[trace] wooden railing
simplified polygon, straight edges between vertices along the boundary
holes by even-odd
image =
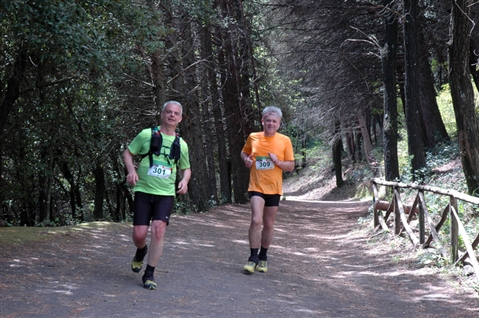
[[[467,233],[457,213],[457,200],[461,200],[472,204],[479,205],[479,198],[464,194],[454,190],[447,190],[435,187],[386,181],[376,178],[371,180],[373,196],[374,223],[375,229],[380,227],[384,230],[391,231],[387,223],[389,218],[393,215],[394,219],[392,226],[396,235],[406,232],[413,245],[428,248],[433,240],[444,257],[447,257],[446,249],[442,246],[439,237],[439,233],[441,228],[449,217],[450,219],[450,255],[452,263],[455,265],[462,263],[467,259],[473,267],[476,279],[479,281],[479,265],[474,250],[479,243],[479,232],[474,241],[470,243]],[[427,208],[424,195],[425,191],[449,197],[449,202],[446,207],[442,210],[441,218],[437,224],[435,224]],[[418,190],[414,202],[411,206],[405,206],[402,202],[400,188]],[[378,184],[389,188],[391,191],[387,192],[392,194],[391,202],[379,199]],[[465,245],[466,251],[460,258],[459,256],[459,234]],[[418,221],[417,225],[412,227],[411,222],[415,217]],[[427,239],[425,233],[428,232]]]

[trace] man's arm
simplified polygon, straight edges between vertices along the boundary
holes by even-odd
[[[277,155],[272,153],[268,153],[268,154],[275,165],[276,166],[277,166],[284,171],[290,172],[294,170],[295,164],[294,160],[290,161],[282,161],[278,159]]]
[[[276,165],[282,169],[284,171],[290,172],[294,170],[295,164],[294,160],[292,161],[277,161],[279,162],[274,164]]]
[[[135,168],[133,162],[133,154],[128,150],[130,149],[126,149],[123,153],[123,155],[124,163],[128,173],[127,176],[127,182],[133,185],[137,184],[136,183],[139,179]]]
[[[178,184],[178,189],[177,193],[179,194],[183,194],[187,193],[188,189],[188,183],[191,177],[191,169],[189,168],[181,171],[182,173],[182,178],[180,182]]]

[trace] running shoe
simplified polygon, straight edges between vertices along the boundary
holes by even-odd
[[[131,264],[131,268],[133,272],[138,273],[141,271],[143,263],[143,261],[137,261],[135,256],[132,260]]]
[[[157,289],[157,285],[154,280],[154,276],[148,277],[143,276],[142,280],[143,282],[143,287],[149,290],[155,290]]]
[[[258,272],[265,273],[268,271],[267,261],[263,260],[259,260],[259,262],[256,266],[256,269]]]
[[[245,266],[243,268],[243,272],[246,274],[253,274],[257,263],[254,262],[249,260]]]

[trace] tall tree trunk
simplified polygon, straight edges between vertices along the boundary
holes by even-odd
[[[386,17],[385,45],[382,54],[382,64],[384,88],[384,122],[383,126],[384,138],[384,155],[385,179],[390,181],[398,179],[400,176],[399,172],[398,153],[397,141],[398,137],[398,128],[397,119],[398,115],[397,108],[396,66],[396,57],[398,41],[397,42],[398,30],[397,17],[391,14]],[[384,5],[389,6],[393,4],[394,0],[384,0]]]
[[[223,51],[219,54],[224,54],[225,63],[222,70],[223,95],[225,108],[225,114],[228,131],[227,129],[230,151],[231,167],[238,167],[233,172],[232,178],[234,199],[234,203],[244,203],[248,202],[246,194],[250,175],[240,168],[245,166],[241,159],[240,154],[245,141],[245,137],[249,132],[244,131],[242,112],[240,100],[241,85],[240,74],[238,73],[239,67],[244,61],[238,55],[237,45],[239,34],[238,30],[234,29],[230,22],[228,30],[224,30],[221,34],[223,45]],[[222,0],[220,2],[222,13],[224,19],[234,21],[234,8],[237,7],[236,3],[231,4],[230,1]]]
[[[105,181],[104,170],[100,163],[97,164],[93,172],[95,178],[95,182],[96,188],[95,186],[94,208],[93,215],[95,220],[103,220],[103,203],[105,195]]]
[[[223,115],[223,109],[226,108],[224,97],[224,95],[222,100],[219,93],[220,89],[217,84],[217,77],[219,76],[222,82],[226,79],[226,71],[224,67],[226,64],[224,52],[220,49],[217,53],[216,68],[208,68],[208,79],[210,83],[211,93],[211,97],[213,104],[213,117],[214,115],[218,152],[218,164],[220,183],[220,198],[221,202],[232,203],[231,171],[230,167],[231,165],[230,156],[226,142],[227,133],[225,129],[226,125],[226,121]],[[213,37],[215,47],[222,48],[222,39],[221,37],[222,31],[218,25],[215,29],[215,37]]]
[[[440,113],[436,98],[436,91],[434,85],[434,77],[429,62],[429,54],[427,45],[425,41],[421,21],[419,20],[418,24],[420,32],[417,33],[419,40],[419,44],[418,48],[420,53],[417,63],[419,70],[419,80],[421,84],[419,86],[419,96],[421,119],[421,126],[423,131],[424,143],[425,147],[431,149],[438,143],[436,142],[450,140]]]
[[[118,157],[114,156],[116,157],[112,157],[112,162],[113,172],[115,173],[115,177],[116,183],[115,181],[116,201],[116,209],[112,218],[116,221],[121,221],[126,219],[126,201],[131,199],[131,195],[129,193],[127,186],[126,178],[122,178],[121,169],[121,165]],[[131,208],[133,205],[128,201],[129,205],[128,207]],[[120,150],[120,147],[116,148]],[[131,213],[133,211],[130,208]]]
[[[355,140],[354,139],[355,145],[355,157],[357,160],[357,162],[361,162],[362,158],[362,151],[361,142],[363,138],[362,134],[360,129],[355,128],[354,132]]]
[[[252,55],[252,42],[249,36],[250,32],[249,31],[250,28],[244,14],[242,0],[234,1],[234,10],[236,18],[238,22],[238,28],[243,31],[238,33],[239,37],[239,42],[237,47],[238,53],[237,73],[239,77],[238,83],[240,86],[238,90],[240,92],[239,99],[243,129],[245,135],[254,130],[256,116],[255,116],[252,108],[251,87],[251,79],[255,80],[254,75],[255,71],[254,59]],[[257,97],[257,109],[260,109],[260,101],[259,94],[256,92],[255,96]]]
[[[461,159],[469,194],[477,192],[479,185],[479,143],[479,130],[475,108],[474,99],[474,94],[469,71],[469,48],[470,42],[469,33],[471,29],[471,24],[469,18],[473,0],[452,0],[452,31],[449,52],[449,62],[450,68],[449,73],[452,99],[456,120],[459,146],[462,154]]]
[[[146,63],[147,73],[148,73],[153,84],[153,88],[154,100],[156,106],[158,110],[156,113],[156,123],[160,123],[160,115],[163,105],[166,101],[167,97],[166,90],[166,81],[164,71],[164,60],[166,53],[165,47],[161,47],[152,53],[149,57],[144,53],[143,48],[139,48],[142,56],[146,59],[150,58],[152,64]],[[150,6],[153,11],[159,10],[159,3],[152,1],[147,1],[148,5]],[[170,13],[166,12],[165,14],[167,22],[164,24],[172,23]]]
[[[369,130],[368,131],[364,113],[359,113],[357,116],[359,124],[360,124],[361,134],[363,137],[363,142],[364,152],[366,159],[367,162],[373,172],[373,176],[377,176],[378,172],[378,164],[377,159],[373,156],[372,152],[373,148],[371,141]]]
[[[35,170],[29,169],[24,169],[24,167],[29,167],[29,161],[27,158],[30,154],[25,150],[28,149],[27,141],[20,141],[18,155],[16,165],[17,180],[20,180],[23,187],[28,190],[28,195],[24,194],[19,195],[22,199],[21,207],[19,213],[20,221],[20,225],[24,226],[33,226],[38,219],[38,212],[36,196],[38,192],[36,188],[39,181]]]
[[[70,199],[71,215],[73,219],[77,219],[80,221],[84,221],[84,216],[81,212],[82,204],[81,195],[77,185],[74,177],[69,168],[67,163],[63,162],[60,166],[64,177],[68,182],[70,186],[68,192]],[[78,209],[80,209],[80,213],[76,213]]]
[[[213,55],[211,44],[211,35],[209,31],[210,25],[204,25],[199,32],[201,50],[200,55],[202,62],[197,69],[200,76],[201,94],[201,108],[203,116],[203,137],[205,146],[207,149],[205,158],[207,169],[207,180],[216,180],[216,168],[215,159],[218,155],[218,148],[217,150],[218,140],[224,136],[215,134],[215,124],[213,112],[213,108],[217,105],[218,97],[216,83],[212,84],[211,76],[215,81],[214,66],[211,60]],[[205,185],[210,199],[217,203],[218,201],[217,182],[207,182]]]
[[[155,98],[155,103],[158,109],[157,116],[157,122],[160,122],[159,114],[160,115],[163,105],[166,101],[165,78],[163,71],[163,67],[164,67],[160,51],[158,49],[151,57],[152,62],[151,67],[151,74],[154,85],[153,87],[153,91]]]
[[[342,176],[342,156],[343,146],[341,134],[341,125],[338,119],[335,123],[335,132],[333,137],[332,148],[332,156],[335,174],[336,182],[336,187],[341,187],[344,183]]]
[[[45,174],[43,169],[37,171],[38,175],[38,200],[37,204],[38,214],[37,222],[49,221],[49,215],[46,204],[47,198],[48,184],[47,177]],[[52,148],[45,145],[43,145],[40,151],[40,156],[41,162],[49,162],[48,155],[48,151]]]
[[[20,47],[13,67],[13,71],[11,77],[10,77],[6,86],[7,90],[0,104],[0,114],[2,114],[0,117],[0,143],[4,136],[4,130],[6,126],[9,113],[11,112],[16,101],[20,95],[20,87],[21,81],[24,76],[27,60],[27,51],[24,47]]]
[[[2,92],[3,100],[0,100],[0,175],[0,179],[3,184],[4,173],[3,172],[4,168],[3,154],[4,148],[4,142],[9,130],[7,126],[9,115],[13,108],[15,103],[20,95],[20,86],[25,72],[27,60],[27,50],[20,46],[15,60],[12,73],[6,85],[7,89],[6,92]],[[3,191],[0,191],[0,205],[8,201]],[[5,206],[5,210],[7,210],[6,205]]]
[[[418,53],[419,45],[417,32],[419,32],[418,27],[418,3],[414,0],[404,0],[404,17],[405,15],[404,32],[405,60],[406,65],[405,80],[405,99],[406,121],[408,136],[408,152],[411,157],[412,172],[414,180],[422,178],[421,169],[426,166],[424,146],[421,126],[420,100],[419,87],[421,85],[420,80],[419,70],[417,66],[419,55]]]
[[[295,153],[299,153],[301,158],[301,163],[296,162],[296,168],[299,166],[302,170],[306,167],[308,156],[307,158],[307,153],[306,149],[307,145],[308,135],[305,129],[304,130],[305,125],[305,121],[301,120],[299,125],[298,126],[297,134],[296,138],[298,146],[296,147],[295,152]]]
[[[227,145],[232,145],[234,138],[233,128],[237,132],[240,128],[237,121],[233,120],[234,110],[236,104],[235,93],[235,86],[230,76],[230,72],[228,66],[226,48],[219,50],[218,55],[220,79],[222,84],[221,89],[224,109],[223,120],[218,122],[217,125],[225,125],[227,128],[224,136],[227,141]],[[232,163],[233,159],[236,155],[234,147],[228,146],[229,153],[226,161],[228,164],[228,173],[230,188],[229,198],[231,199],[233,192],[240,191],[244,191],[238,186],[239,182],[236,182],[237,174],[234,174],[232,170]],[[219,47],[227,46],[226,32],[222,29],[219,33],[221,36],[221,44]],[[217,126],[217,130],[221,130],[221,128]],[[232,201],[236,201],[234,197]]]
[[[181,200],[187,199],[191,200],[191,204],[199,211],[207,211],[209,207],[211,196],[216,190],[205,185],[200,181],[211,183],[210,178],[209,169],[215,168],[207,165],[208,160],[207,156],[212,156],[212,153],[207,153],[207,143],[211,142],[212,138],[210,133],[205,125],[203,112],[207,112],[207,105],[200,107],[200,103],[198,95],[198,90],[191,91],[191,89],[197,85],[196,78],[196,68],[194,52],[196,51],[195,45],[193,40],[192,25],[188,20],[184,19],[179,22],[178,29],[182,30],[180,42],[182,41],[181,51],[177,51],[182,55],[177,56],[175,60],[181,61],[178,80],[174,82],[173,88],[181,94],[186,102],[184,106],[184,111],[187,118],[180,126],[188,143],[190,149],[190,153],[195,155],[190,156],[190,161],[193,173],[192,178],[196,181],[189,184],[188,196],[182,196]],[[184,16],[188,16],[185,11]]]
[[[170,78],[170,87],[168,100],[178,100],[183,106],[183,119],[179,126],[181,137],[187,142],[189,149],[192,178],[188,186],[188,193],[177,198],[184,203],[185,211],[204,211],[208,210],[211,193],[208,193],[208,187],[203,186],[201,182],[210,182],[208,178],[208,166],[205,159],[207,155],[205,140],[211,141],[210,137],[206,136],[203,124],[203,115],[198,95],[198,91],[194,89],[197,85],[196,77],[197,71],[194,54],[198,50],[193,40],[192,28],[196,27],[189,14],[182,5],[175,7],[173,3],[164,2],[161,6],[165,13],[164,23],[170,30],[165,39],[167,56],[161,65],[155,65],[169,71],[164,74],[166,78]],[[176,19],[172,12],[177,12],[180,19]],[[158,69],[154,74],[162,74]],[[162,83],[165,84],[166,80],[161,78]],[[169,63],[165,67],[164,63]]]
[[[349,158],[352,163],[354,163],[356,162],[355,153],[355,149],[354,151],[355,146],[354,141],[354,132],[349,130],[348,129],[345,133],[345,135],[346,147]]]
[[[471,31],[470,43],[469,48],[470,52],[469,53],[469,61],[470,71],[473,78],[476,89],[479,90],[479,28],[476,26],[474,26]],[[479,6],[473,5],[471,8],[471,16],[472,21],[478,21],[479,17]]]
[[[471,36],[470,41],[469,60],[470,72],[473,78],[474,83],[477,90],[478,89],[479,90],[479,40],[479,35],[476,33],[472,33]],[[474,30],[478,29],[475,26]]]
[[[51,212],[52,207],[51,203],[52,191],[52,173],[46,173],[46,171],[53,171],[54,163],[53,152],[53,148],[50,143],[48,146],[44,145],[40,152],[40,155],[42,159],[42,162],[46,163],[48,167],[47,170],[42,169],[38,169],[38,181],[39,197],[38,204],[39,216],[37,221],[42,222],[51,222],[55,220]]]

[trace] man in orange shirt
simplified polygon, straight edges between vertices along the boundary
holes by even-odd
[[[250,133],[241,153],[241,157],[246,167],[250,169],[250,178],[248,190],[251,204],[252,216],[248,234],[251,253],[247,263],[243,268],[243,273],[252,274],[256,270],[263,273],[268,272],[267,259],[267,251],[272,241],[274,229],[274,223],[278,209],[282,190],[283,171],[293,171],[295,166],[293,150],[291,140],[286,136],[277,132],[280,126],[282,118],[282,113],[280,109],[274,106],[269,106],[262,111],[262,118],[263,132]]]

